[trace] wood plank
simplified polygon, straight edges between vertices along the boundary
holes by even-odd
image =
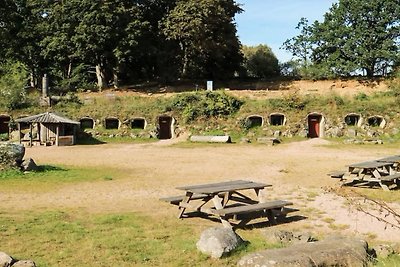
[[[234,215],[247,213],[259,211],[264,210],[269,210],[281,208],[288,205],[292,205],[294,203],[282,200],[276,200],[274,201],[273,201],[248,205],[243,205],[234,207],[230,207],[226,208],[213,210],[213,213],[217,215],[224,216]]]
[[[172,203],[177,202],[181,202],[185,197],[185,195],[178,195],[180,196],[175,196],[160,198],[159,200]],[[191,200],[197,199],[201,199],[206,197],[209,195],[203,194],[194,194],[191,198]]]
[[[400,179],[400,173],[395,173],[395,174],[384,176],[383,176],[379,179],[382,181],[392,181],[396,179]]]
[[[235,184],[219,186],[213,186],[194,189],[188,190],[188,191],[199,194],[213,194],[221,192],[230,192],[238,190],[255,189],[262,189],[272,185],[269,185],[261,183],[248,182],[248,183],[239,184]]]
[[[395,156],[391,156],[383,158],[377,159],[376,161],[382,162],[395,163],[399,163],[400,161],[400,155],[393,155]]]
[[[345,172],[343,171],[333,171],[328,174],[331,178],[343,178],[343,177],[345,174]]]
[[[186,186],[176,187],[176,189],[188,191],[187,190],[199,189],[200,188],[205,188],[213,186],[221,186],[235,184],[245,184],[250,182],[251,181],[239,180],[233,180],[231,181],[215,183],[202,184],[194,185],[190,185]]]
[[[370,161],[366,161],[368,162],[364,162],[352,164],[347,167],[352,168],[377,168],[386,166],[394,164],[390,162],[386,162]]]

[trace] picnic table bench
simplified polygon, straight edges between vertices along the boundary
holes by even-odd
[[[267,187],[272,186],[266,184],[243,180],[235,180],[233,181],[185,186],[177,187],[177,189],[185,191],[185,195],[162,198],[160,200],[168,202],[179,207],[179,212],[178,217],[182,218],[188,215],[188,212],[199,212],[208,216],[213,216],[218,218],[225,227],[233,227],[233,221],[237,222],[236,227],[240,227],[244,226],[253,219],[263,217],[267,217],[272,224],[276,223],[275,217],[286,216],[287,213],[297,211],[296,209],[290,209],[285,206],[293,205],[291,202],[282,200],[266,201],[261,197],[260,192]],[[255,191],[256,199],[251,197],[246,194],[246,190]]]
[[[396,170],[400,161],[400,156],[392,156],[376,160],[351,164],[348,166],[348,170],[341,178],[342,181],[345,181],[344,185],[356,185],[360,186],[365,185],[370,187],[378,184],[382,188],[386,191],[390,190],[390,186],[394,185],[399,186],[400,184],[400,172],[397,172]]]

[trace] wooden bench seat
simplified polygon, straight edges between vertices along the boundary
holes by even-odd
[[[383,176],[379,179],[382,181],[389,182],[387,181],[392,181],[396,179],[400,179],[400,173],[395,173],[395,174],[384,176]]]
[[[343,171],[333,171],[328,174],[331,178],[343,178],[343,177],[345,174],[345,172]]]
[[[280,209],[273,209],[272,211],[274,216],[277,217],[285,217],[290,213],[294,212],[298,212],[299,210],[299,209],[284,207]]]
[[[178,196],[174,196],[162,198],[159,199],[162,201],[168,202],[175,205],[179,205],[179,204],[185,197],[185,195],[182,195]],[[194,195],[190,198],[193,200],[200,199],[202,199],[208,196],[209,195],[203,194],[192,194]]]
[[[287,205],[291,205],[294,203],[282,200],[274,200],[276,201],[271,201],[269,202],[252,204],[248,205],[244,205],[232,207],[227,207],[222,209],[214,210],[212,212],[217,215],[222,216],[229,216],[242,214],[266,210],[280,209]]]

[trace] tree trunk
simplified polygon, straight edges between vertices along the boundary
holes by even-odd
[[[71,60],[68,65],[67,74],[67,78],[70,79],[71,78],[72,70],[72,60]]]
[[[372,78],[374,75],[374,69],[372,68],[366,68],[367,77],[370,78]]]
[[[97,65],[96,66],[96,72],[97,82],[97,86],[100,91],[106,87],[107,83],[106,76],[104,70],[100,64],[99,64]]]
[[[119,68],[117,65],[114,69],[113,67],[113,84],[114,88],[118,89],[119,87]]]
[[[182,73],[182,77],[185,77],[187,75],[188,59],[188,50],[184,44],[182,43],[180,43],[181,50],[182,50],[184,54],[183,53],[183,58]]]
[[[36,82],[36,78],[34,73],[33,70],[30,74],[29,83],[30,83],[30,87],[35,88],[37,83]]]

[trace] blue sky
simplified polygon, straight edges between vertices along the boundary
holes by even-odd
[[[334,3],[338,3],[338,0],[249,0],[236,0],[236,2],[242,5],[243,12],[235,17],[237,25],[239,38],[244,45],[252,45],[265,44],[271,47],[280,62],[285,62],[291,59],[291,55],[284,50],[279,49],[285,40],[296,36],[299,32],[295,28],[302,17],[307,18],[310,23],[316,20],[322,21],[324,15]]]

